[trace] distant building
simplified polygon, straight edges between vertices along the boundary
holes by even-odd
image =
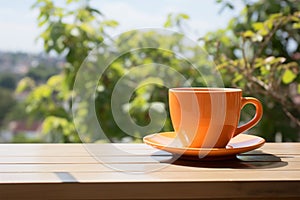
[[[13,121],[9,123],[8,128],[9,131],[12,135],[12,137],[20,133],[24,134],[26,138],[37,138],[40,134],[42,126],[42,122],[34,122],[30,123],[23,121]]]

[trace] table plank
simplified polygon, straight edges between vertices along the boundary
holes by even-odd
[[[161,170],[167,167],[171,170],[180,170],[178,171],[187,170],[224,170],[231,169],[236,170],[240,169],[244,170],[248,169],[249,170],[300,170],[300,162],[293,160],[295,158],[282,158],[280,161],[264,160],[258,156],[251,158],[240,157],[246,161],[235,160],[221,161],[196,161],[172,160],[163,156],[155,159],[148,157],[140,157],[136,159],[130,156],[127,161],[125,158],[118,160],[119,156],[111,160],[107,159],[106,162],[100,163],[92,158],[88,159],[77,159],[76,157],[66,158],[59,157],[59,158],[52,157],[42,158],[32,158],[15,157],[4,162],[0,163],[0,172],[10,172],[24,170],[36,170],[37,168],[44,169],[51,167],[59,169],[63,171],[71,170],[75,170],[76,166],[80,169],[88,169],[90,170],[95,168],[95,166],[101,166],[101,169],[106,170],[110,169],[118,171],[118,170],[139,171],[148,171],[151,169]],[[62,168],[66,166],[66,169]]]
[[[112,144],[114,145],[106,144],[1,144],[0,149],[0,157],[23,156],[55,156],[59,157],[72,156],[79,156],[102,155],[112,156],[115,155],[145,155],[154,154],[169,155],[169,153],[157,150],[147,145],[143,144]],[[266,143],[261,148],[247,153],[250,154],[259,154],[263,153],[280,155],[300,155],[300,147],[299,143],[280,143],[280,148],[278,147],[278,143]]]
[[[174,172],[195,171],[243,171],[247,170],[258,171],[300,171],[300,162],[290,162],[289,164],[280,162],[232,162],[228,161],[221,163],[212,162],[206,163],[207,162],[190,163],[188,168],[188,164],[176,163],[129,163],[121,163],[101,164],[97,163],[93,164],[76,164],[72,163],[66,164],[67,163],[37,164],[4,164],[0,165],[0,173],[4,173],[11,172],[9,173],[34,172],[66,172],[100,172],[123,171],[133,172],[166,171]]]
[[[224,180],[237,181],[299,181],[300,177],[300,171],[276,171],[276,177],[273,171],[214,171],[213,173],[210,171],[186,171],[178,173],[179,172],[165,171],[157,171],[145,173],[142,172],[138,173],[109,171],[111,172],[63,172],[43,173],[39,172],[33,173],[29,172],[13,173],[0,173],[0,177],[1,183],[47,183],[59,182],[74,182],[87,183],[91,182],[104,183],[109,182],[113,183],[118,182],[205,182],[209,181],[218,182],[224,182]],[[66,180],[58,175],[65,174]]]
[[[280,198],[296,199],[300,198],[300,143],[267,143],[259,149],[237,156],[241,160],[213,161],[200,161],[174,160],[170,153],[157,150],[144,144],[18,144],[0,144],[0,199],[123,199],[153,199],[214,198],[234,198],[238,199],[245,198]]]
[[[10,157],[8,156],[4,157],[0,157],[0,164],[15,163],[134,163],[147,162],[151,163],[164,162],[172,161],[178,159],[176,156],[168,155],[151,155],[123,156],[119,155],[117,156],[77,156],[79,157],[73,156],[58,157],[54,156],[14,156]],[[300,162],[300,155],[281,155],[259,154],[261,155],[255,154],[238,154],[238,160],[244,161],[248,161],[259,162],[257,161],[272,162],[280,161],[287,162]],[[195,161],[198,162],[200,161]]]

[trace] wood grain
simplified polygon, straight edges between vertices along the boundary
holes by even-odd
[[[218,198],[231,199],[285,199],[300,199],[300,143],[268,143],[259,149],[239,155],[237,159],[218,161],[185,160],[177,159],[169,153],[157,150],[144,144],[9,144],[0,144],[0,199],[138,199],[214,199]]]
[[[1,144],[0,150],[0,157],[23,156],[58,156],[56,157],[64,156],[76,156],[105,155],[109,156],[116,155],[146,155],[153,154],[170,155],[169,153],[157,150],[151,147],[144,144],[116,144],[112,145],[108,144]],[[261,154],[262,152],[266,154],[285,155],[300,155],[300,147],[299,143],[282,143],[281,142],[279,146],[278,143],[265,143],[264,146],[257,150],[252,151],[245,154]]]

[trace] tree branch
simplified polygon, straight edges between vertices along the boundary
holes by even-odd
[[[275,26],[273,30],[266,36],[265,40],[261,43],[260,43],[259,47],[260,47],[256,53],[254,55],[250,64],[251,64],[251,68],[253,66],[256,59],[260,54],[262,54],[263,51],[268,43],[279,28],[281,25],[283,20],[280,20]]]

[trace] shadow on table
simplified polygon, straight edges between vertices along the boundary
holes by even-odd
[[[251,154],[242,154],[232,157],[223,158],[225,157],[219,157],[199,159],[196,157],[190,157],[178,156],[174,155],[165,159],[159,159],[160,162],[165,163],[176,165],[188,166],[192,167],[211,168],[222,168],[245,169],[258,169],[277,168],[286,166],[288,163],[281,160],[281,158],[272,154],[268,154],[258,150],[256,151],[252,151]],[[154,157],[155,160],[155,156]]]

